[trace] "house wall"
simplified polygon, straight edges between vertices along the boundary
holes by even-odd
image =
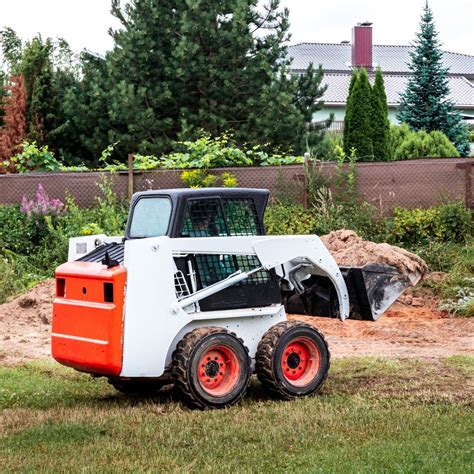
[[[328,118],[329,114],[332,112],[334,115],[336,121],[343,121],[345,114],[345,106],[326,106],[321,110],[317,112],[313,115],[313,121],[322,121]],[[389,118],[390,122],[394,124],[398,124],[399,122],[396,117],[397,112],[397,108],[392,106],[388,108]],[[461,115],[471,117],[474,119],[474,109],[457,109]]]
[[[335,117],[333,118],[337,121],[343,121],[345,114],[345,106],[324,106],[323,109],[317,112],[313,116],[313,121],[322,121],[328,118],[329,114],[333,113]],[[390,106],[389,111],[389,118],[391,123],[399,124],[396,118],[396,108]]]

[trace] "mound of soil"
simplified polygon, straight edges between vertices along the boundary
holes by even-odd
[[[50,357],[50,340],[52,309],[52,303],[55,291],[55,283],[54,278],[41,283],[26,293],[0,306],[0,363],[18,363],[33,359],[37,359]]]
[[[393,266],[398,269],[401,273],[416,275],[417,277],[413,279],[413,285],[422,276],[427,273],[428,268],[425,262],[418,256],[401,248],[384,243],[378,244],[364,240],[353,231],[344,229],[331,232],[330,234],[320,237],[338,264],[346,266],[363,266],[369,263],[375,263]]]

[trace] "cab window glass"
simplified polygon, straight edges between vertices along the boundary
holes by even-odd
[[[130,231],[130,238],[136,238],[156,237],[165,235],[167,231],[170,219],[172,205],[170,199],[163,197],[155,197],[151,198],[140,198],[134,207]]]

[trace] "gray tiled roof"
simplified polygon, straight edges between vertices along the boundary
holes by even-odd
[[[305,70],[311,61],[315,66],[322,64],[324,71],[349,71],[351,68],[351,44],[313,43],[299,43],[289,47],[289,54],[293,58],[292,69],[296,71]],[[414,48],[410,46],[385,45],[373,45],[373,59],[374,65],[380,66],[384,73],[408,73],[409,71],[407,64],[410,60],[409,52]],[[463,54],[448,52],[444,52],[444,65],[450,69],[449,73],[454,74],[474,76],[474,56]]]
[[[345,104],[347,98],[350,80],[350,75],[346,73],[333,74],[329,73],[324,76],[323,83],[329,85],[323,99],[327,104]],[[463,77],[455,77],[451,76],[448,78],[450,90],[450,99],[454,102],[457,107],[466,108],[474,107],[474,86],[468,80]],[[394,106],[398,104],[399,100],[399,94],[405,90],[409,75],[394,75],[384,74],[384,81],[388,104]],[[370,74],[370,80],[373,84],[374,76]]]

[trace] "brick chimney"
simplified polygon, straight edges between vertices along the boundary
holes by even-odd
[[[352,34],[352,67],[363,67],[367,69],[372,69],[372,23],[368,22],[362,22],[353,27]]]

